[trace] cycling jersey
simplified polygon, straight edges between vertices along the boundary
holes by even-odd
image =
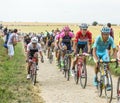
[[[72,38],[74,37],[74,34],[71,32],[70,33],[69,31],[68,36]],[[63,38],[65,35],[65,33],[63,32],[61,33],[60,34],[60,38]]]
[[[60,38],[60,34],[58,34],[55,36],[55,40],[59,40]]]
[[[92,33],[88,31],[87,30],[86,35],[83,36],[82,32],[80,31],[78,31],[75,38],[75,42],[77,42],[79,44],[84,44],[84,45],[88,43],[86,42],[92,43]]]
[[[110,43],[113,49],[114,47],[115,49],[115,45],[112,37],[109,36],[108,40],[106,41],[108,42],[103,42],[103,40],[100,34],[96,39],[94,44],[93,47],[94,49],[95,47],[97,51],[101,53],[106,52],[106,51],[108,47]]]
[[[92,41],[92,33],[88,31],[86,33],[83,37],[83,35],[81,31],[78,31],[75,38],[75,42],[77,43],[77,47],[76,50],[77,48],[77,53],[81,52],[80,51],[81,48],[82,50],[82,52],[86,52],[87,54],[88,50],[87,43],[89,42],[91,45]]]
[[[74,36],[75,35],[71,32],[70,31],[68,35],[64,35],[66,34],[63,32],[60,34],[60,38],[62,38],[62,44],[67,46],[67,50],[71,50],[71,40]]]
[[[109,59],[109,56],[107,48],[109,47],[110,44],[112,47],[113,48],[115,48],[115,45],[112,37],[109,36],[108,40],[105,42],[104,43],[101,35],[97,37],[93,46],[93,48],[96,48],[96,54],[98,57],[98,58],[103,60],[104,61],[109,61],[110,57]]]
[[[29,57],[32,58],[33,57],[35,52],[39,52],[42,51],[41,46],[38,42],[36,46],[34,49],[32,43],[29,43],[27,46],[27,51],[29,51]]]

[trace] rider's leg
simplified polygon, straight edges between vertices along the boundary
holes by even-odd
[[[110,53],[106,51],[103,56],[102,59],[103,61],[108,62],[110,61],[109,54]],[[107,77],[106,80],[107,88],[106,88],[108,91],[111,90],[111,85],[109,84],[111,84],[109,80],[108,75],[105,77]],[[109,64],[107,68],[109,71]]]
[[[27,79],[30,79],[30,68],[32,64],[32,62],[28,61],[27,73],[28,71]]]
[[[47,59],[48,58],[49,58],[50,47],[48,47]]]
[[[97,76],[99,70],[98,66],[98,62],[93,58],[95,63],[94,72],[95,72],[94,81],[93,82],[94,86],[97,86],[98,85]]]

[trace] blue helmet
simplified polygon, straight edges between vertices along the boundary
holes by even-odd
[[[103,33],[108,33],[109,35],[110,31],[110,28],[105,26],[101,29],[102,34]]]
[[[87,29],[88,27],[89,26],[85,23],[82,23],[79,27],[82,29]]]

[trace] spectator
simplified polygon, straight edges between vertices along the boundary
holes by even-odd
[[[112,28],[111,27],[111,23],[107,23],[107,25],[110,29],[110,35],[113,39],[114,41],[114,33]],[[110,49],[111,51],[111,44],[109,44],[108,51],[110,56],[111,52]]]
[[[10,35],[7,43],[8,49],[8,55],[10,59],[14,56],[14,47],[17,43],[16,34],[17,36],[17,29],[14,29],[13,33]]]

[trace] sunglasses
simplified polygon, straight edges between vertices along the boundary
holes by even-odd
[[[83,29],[81,30],[87,31],[87,29]]]
[[[109,33],[101,33],[104,35],[109,35]]]

